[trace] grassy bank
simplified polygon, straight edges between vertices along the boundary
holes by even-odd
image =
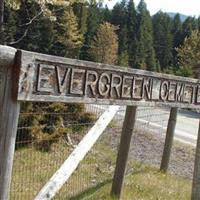
[[[83,162],[80,165],[67,184],[65,184],[55,199],[66,200],[64,199],[77,200],[91,200],[112,200],[115,198],[110,198],[110,191],[116,156],[117,152],[110,145],[105,135],[94,147]],[[39,190],[45,184],[55,171],[63,162],[72,150],[62,139],[59,142],[54,144],[52,150],[49,152],[42,152],[37,150],[31,146],[20,149],[17,150],[15,154],[13,176],[12,182],[11,199],[18,200],[32,200]],[[180,200],[190,199],[191,182],[190,180],[170,175],[166,175],[159,172],[157,168],[151,167],[137,161],[130,161],[128,165],[128,173],[125,179],[125,181],[121,200]]]
[[[121,200],[189,200],[190,196],[191,182],[187,180],[173,176],[169,175],[165,175],[161,173],[159,173],[157,169],[146,166],[143,166],[141,171],[136,172],[129,175],[125,178],[124,188],[122,193]],[[115,200],[116,198],[110,196],[111,184],[111,180],[103,183],[98,186],[83,193],[71,199],[72,200],[97,200],[95,199],[102,200]]]

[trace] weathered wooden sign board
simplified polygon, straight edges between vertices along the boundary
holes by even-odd
[[[19,112],[20,110],[20,101],[63,102],[98,103],[116,105],[128,105],[126,111],[122,131],[112,186],[111,194],[120,198],[131,139],[136,119],[137,105],[146,106],[167,105],[172,107],[170,113],[167,129],[166,136],[161,165],[161,171],[166,171],[168,167],[170,155],[179,107],[190,108],[200,108],[200,81],[195,79],[174,76],[145,71],[89,62],[46,55],[19,50],[9,47],[0,45],[0,147],[0,200],[7,200],[9,197],[9,189],[11,178],[12,167]],[[102,123],[97,122],[87,138],[89,138],[90,143],[80,143],[81,148],[77,148],[76,152],[80,152],[83,145],[84,149],[81,155],[72,153],[73,160],[73,165],[76,167],[78,163],[87,153],[88,144],[93,145],[103,131],[99,129],[101,123],[105,129],[106,123],[110,122],[120,106],[112,107],[100,117]],[[200,185],[199,181],[200,177],[200,158],[199,154],[200,140],[200,128],[199,128],[196,152],[193,183],[192,200],[200,200]],[[60,173],[55,174],[48,185],[41,190],[37,199],[52,199],[61,186],[60,183]],[[62,181],[69,177],[69,172],[64,169],[71,166],[71,162],[59,171],[65,172],[66,176],[62,177]],[[59,181],[57,182],[57,176]]]
[[[120,67],[77,60],[28,52],[19,50],[17,53],[18,65],[20,67],[18,91],[18,100],[23,101],[44,101],[53,102],[57,101],[62,102],[100,103],[104,104],[131,105],[145,105],[152,106],[165,104],[174,107],[181,107],[194,108],[200,105],[200,84],[199,80],[145,71],[141,70],[124,68]]]

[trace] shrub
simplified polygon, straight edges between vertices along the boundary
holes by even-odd
[[[75,132],[80,132],[84,126],[88,126],[92,122],[95,120],[95,115],[91,113],[85,112],[85,108],[83,104],[77,104],[55,103],[22,103],[21,109],[21,113],[19,121],[19,126],[17,134],[17,141],[18,147],[25,146],[32,142],[37,150],[47,151],[51,150],[51,145],[62,137],[65,137],[67,134]]]

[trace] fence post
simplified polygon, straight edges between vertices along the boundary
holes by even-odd
[[[200,121],[199,119],[199,124],[198,135],[196,149],[195,159],[194,168],[193,178],[192,191],[192,195],[191,199],[194,200],[199,200],[200,198]]]
[[[171,108],[170,112],[170,116],[168,122],[167,130],[166,135],[164,148],[162,158],[160,169],[161,171],[166,172],[168,168],[170,157],[172,145],[174,136],[176,123],[177,119],[178,108]]]
[[[118,153],[114,175],[111,192],[111,195],[116,197],[119,198],[120,198],[122,188],[125,172],[128,156],[130,145],[132,135],[136,119],[136,115],[137,107],[135,106],[127,106],[126,111],[125,117],[122,130],[120,144],[119,148]]]
[[[16,135],[17,127],[19,112],[20,105],[16,100],[13,90],[16,85],[15,76],[13,68],[14,68],[14,64],[16,49],[9,47],[0,45],[0,200],[9,200],[9,193],[11,177],[13,157],[14,153]]]

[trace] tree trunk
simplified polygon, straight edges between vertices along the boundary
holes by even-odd
[[[199,200],[200,198],[200,180],[199,182],[200,178],[200,121],[199,119],[199,124],[198,135],[196,148],[195,161],[194,167],[193,178],[192,193],[191,200]]]

